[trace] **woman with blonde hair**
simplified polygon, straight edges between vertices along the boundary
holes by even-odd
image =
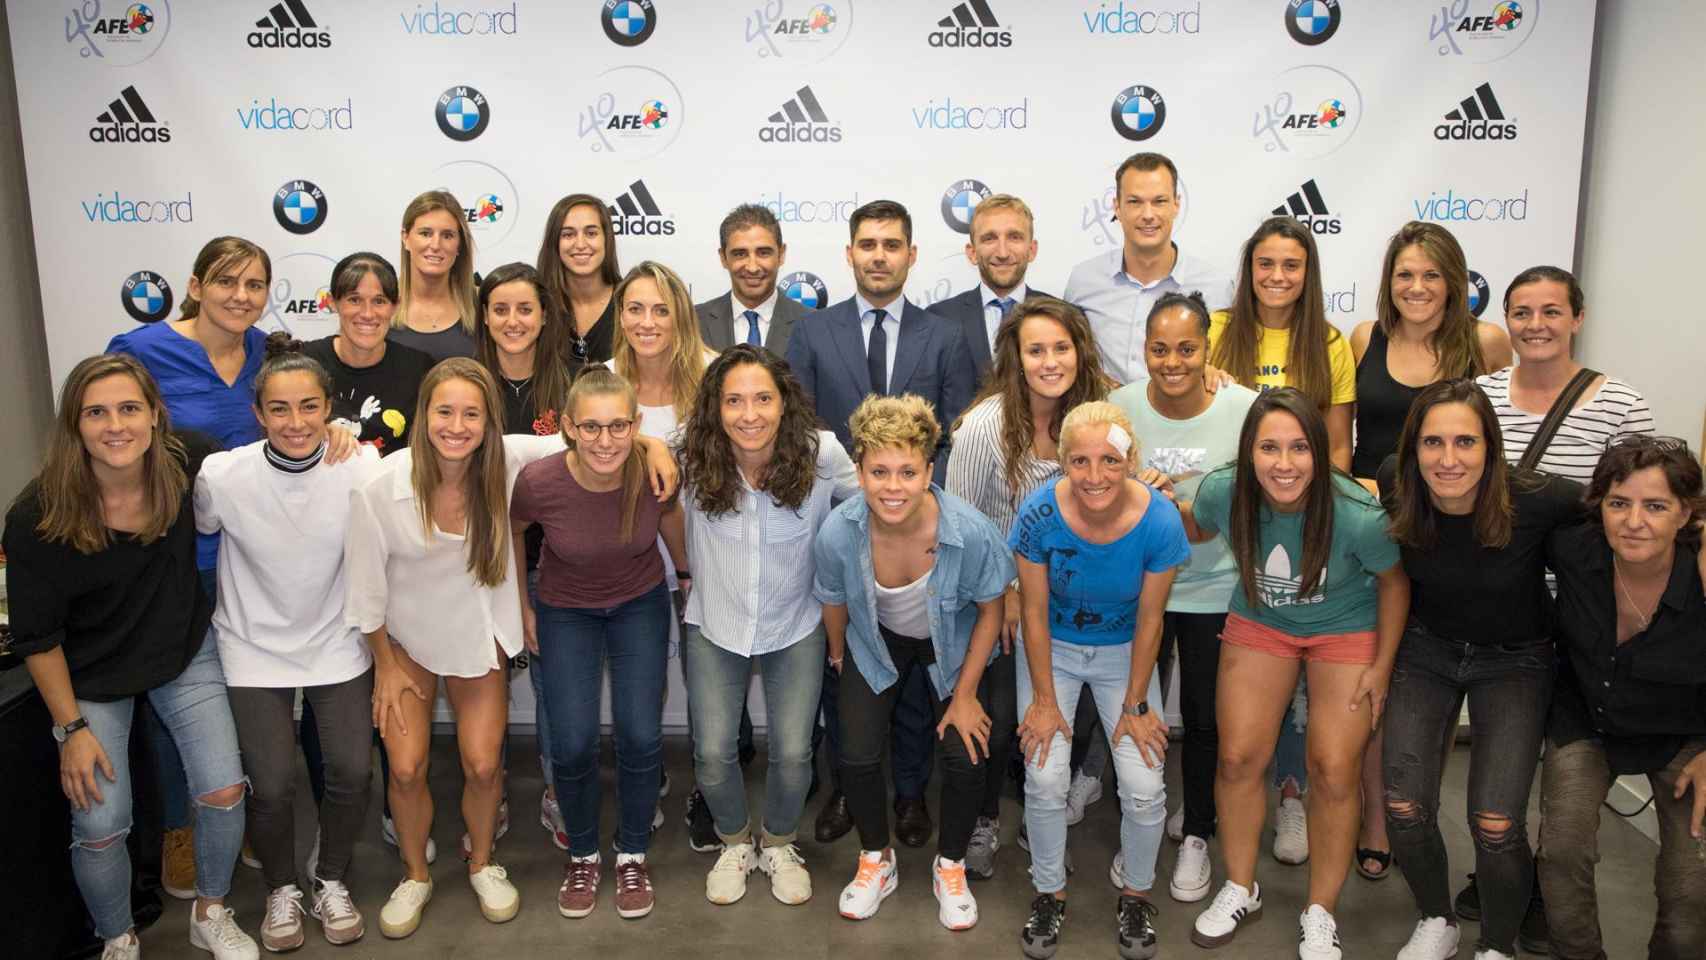
[[[421,386],[409,449],[383,460],[379,473],[353,493],[346,557],[346,623],[365,632],[375,663],[373,717],[392,764],[387,788],[406,873],[380,914],[381,932],[392,939],[413,933],[434,890],[425,855],[433,808],[427,778],[433,700],[441,677],[457,719],[457,740],[465,779],[461,807],[469,836],[468,876],[486,919],[500,923],[514,917],[520,897],[491,855],[502,791],[501,745],[507,721],[507,660],[523,648],[522,612],[508,522],[510,487],[522,465],[564,449],[560,437],[503,436],[498,388],[489,371],[470,358],[449,358],[431,369]]]
[[[391,319],[390,339],[426,353],[436,362],[451,357],[474,357],[478,322],[475,306],[476,289],[473,278],[474,242],[462,204],[448,190],[428,190],[412,199],[403,212],[399,260],[399,299]]]
[[[704,371],[716,353],[704,344],[688,287],[672,269],[649,259],[631,269],[616,288],[614,296],[621,333],[608,366],[634,386],[647,435],[667,438],[675,432],[692,408]]]

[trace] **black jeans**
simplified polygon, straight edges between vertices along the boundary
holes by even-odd
[[[1006,777],[1007,760],[1014,748],[1017,720],[1016,653],[1002,653],[987,669],[980,685],[980,695],[987,689],[985,705],[991,721],[991,730],[988,744],[989,750],[980,815],[998,819],[1000,798]]]
[[[1400,643],[1384,714],[1383,771],[1387,823],[1393,851],[1423,916],[1452,917],[1446,851],[1437,823],[1443,757],[1441,746],[1457,724],[1462,701],[1467,696],[1472,736],[1466,815],[1475,844],[1476,874],[1482,907],[1479,947],[1514,955],[1516,935],[1530,899],[1534,873],[1525,820],[1555,672],[1550,639],[1519,645],[1478,645],[1437,636],[1412,620]]]
[[[1216,690],[1221,637],[1227,614],[1170,612],[1164,615],[1160,664],[1168,664],[1175,645],[1179,652],[1179,706],[1183,728],[1183,744],[1181,755],[1184,811],[1183,834],[1207,840],[1215,835],[1216,821],[1214,786],[1217,765],[1218,733],[1216,718]],[[1167,689],[1169,671],[1163,670],[1161,687]]]
[[[931,719],[928,677],[920,671],[910,676],[904,676],[898,684],[900,691],[894,703],[890,762],[897,798],[921,799],[928,786],[934,761],[934,725]],[[824,757],[834,791],[841,791],[841,725],[839,719],[839,674],[826,663],[820,697],[820,718],[812,733],[813,769],[820,754]]]
[[[859,833],[862,851],[880,851],[890,846],[890,833],[881,761],[889,742],[891,713],[910,674],[927,674],[926,667],[935,661],[930,640],[905,638],[882,627],[881,632],[898,675],[896,681],[880,693],[873,691],[859,670],[851,652],[845,658],[839,680],[841,782],[850,813]],[[974,763],[957,731],[941,739],[943,773],[938,851],[944,859],[962,860],[984,798],[986,758]],[[938,723],[946,710],[946,701],[938,697],[925,676],[931,714]],[[986,670],[977,690],[980,704],[988,711],[990,677]]]

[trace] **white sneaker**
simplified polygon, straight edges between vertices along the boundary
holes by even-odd
[[[748,877],[759,866],[752,842],[736,844],[726,844],[706,878],[706,899],[714,904],[723,905],[735,903],[743,898],[746,892]]]
[[[433,896],[433,884],[430,879],[425,882],[404,878],[393,891],[382,909],[380,916],[381,932],[385,937],[394,939],[410,936],[418,927],[426,904]]]
[[[119,937],[111,939],[105,941],[100,960],[140,960],[141,953],[139,939],[136,932],[132,930]]]
[[[1100,800],[1103,793],[1103,785],[1100,778],[1087,776],[1080,773],[1074,776],[1069,788],[1066,801],[1066,822],[1069,826],[1076,825],[1084,818],[1086,807]]]
[[[651,825],[651,831],[655,833],[664,823],[666,818],[660,800],[656,806],[654,816]]]
[[[1443,916],[1419,920],[1407,944],[1397,953],[1397,960],[1448,960],[1458,954],[1460,931],[1457,925],[1450,923]]]
[[[490,863],[469,876],[469,882],[478,899],[481,911],[487,920],[493,923],[507,922],[516,916],[519,906],[519,895],[513,884],[508,880],[506,868],[494,863]]]
[[[955,931],[969,929],[977,924],[978,918],[977,903],[970,891],[963,860],[951,860],[938,856],[933,859],[933,892],[939,904],[938,920],[946,929]]]
[[[1118,847],[1115,851],[1113,859],[1109,869],[1109,882],[1115,889],[1123,892],[1126,886],[1123,858],[1123,847]]]
[[[316,880],[316,893],[310,908],[310,914],[320,922],[326,940],[333,945],[343,945],[360,939],[364,934],[365,930],[363,917],[355,907],[348,889],[342,882]]]
[[[217,960],[257,960],[259,953],[256,943],[238,925],[233,911],[220,904],[209,906],[207,920],[196,920],[195,906],[192,902],[190,909],[189,939],[192,946],[211,952]]]
[[[856,877],[842,890],[839,906],[839,913],[847,919],[862,920],[875,915],[882,901],[895,892],[898,886],[897,859],[892,855],[885,857],[882,851],[860,851]]]
[[[1243,923],[1252,922],[1260,918],[1262,909],[1259,884],[1253,884],[1249,890],[1229,880],[1223,884],[1209,908],[1199,914],[1194,923],[1190,940],[1199,947],[1213,948],[1225,945],[1232,940]]]
[[[558,849],[565,851],[569,850],[569,842],[559,802],[551,792],[548,790],[542,793],[540,821],[542,827],[552,835],[552,840]]]
[[[1318,904],[1312,904],[1300,917],[1300,940],[1298,948],[1298,960],[1342,960],[1342,951],[1333,915]]]
[[[794,844],[764,847],[760,855],[759,868],[770,877],[773,895],[779,902],[789,905],[797,905],[807,902],[812,896],[812,883],[803,858]]]
[[[382,839],[385,843],[394,847],[399,846],[393,817],[388,816],[382,816]],[[430,835],[426,842],[425,857],[427,864],[431,865],[436,861],[437,851],[435,842]]]
[[[660,788],[658,794],[659,801],[669,796],[671,789],[671,783],[668,771],[662,771],[660,779]]]
[[[1305,863],[1309,858],[1307,817],[1306,808],[1300,798],[1283,797],[1276,813],[1275,832],[1272,851],[1275,859],[1285,864],[1298,865]]]
[[[1184,828],[1184,818],[1185,814],[1183,805],[1167,819],[1165,827],[1166,833],[1169,839],[1175,842],[1181,842],[1185,839]]]
[[[304,942],[304,912],[301,902],[304,895],[294,883],[270,891],[266,903],[266,914],[260,930],[262,944],[268,952],[287,952],[301,947]]]
[[[499,802],[498,817],[493,838],[494,850],[497,841],[506,835],[510,827],[509,803],[505,799]],[[461,839],[461,847],[462,855],[465,860],[472,857],[472,845],[470,833],[464,832]],[[432,862],[430,857],[428,863]]]
[[[1211,866],[1207,842],[1199,837],[1189,836],[1181,843],[1169,887],[1169,893],[1177,902],[1196,903],[1207,896],[1211,882]]]
[[[1516,960],[1515,955],[1510,955],[1491,949],[1480,949],[1474,955],[1474,960]],[[104,954],[102,960],[107,960]]]

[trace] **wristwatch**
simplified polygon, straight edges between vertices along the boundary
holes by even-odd
[[[61,744],[65,743],[71,734],[88,727],[88,720],[80,716],[64,726],[54,725],[52,729],[52,734],[55,740]]]
[[[1133,705],[1125,707],[1123,711],[1126,715],[1137,716],[1144,716],[1148,714],[1150,709],[1146,699]]]

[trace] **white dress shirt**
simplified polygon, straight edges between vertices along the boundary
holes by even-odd
[[[863,341],[868,355],[875,320],[873,311],[880,309],[885,310],[884,328],[886,343],[885,373],[891,383],[892,381],[897,353],[901,316],[906,302],[903,295],[881,308],[875,307],[860,294],[855,294],[855,301],[859,314]],[[873,389],[884,394],[888,394],[888,383],[880,385],[873,384]]]
[[[1144,354],[1144,333],[1149,310],[1164,294],[1201,292],[1210,312],[1230,306],[1233,290],[1231,277],[1210,264],[1190,256],[1175,242],[1175,263],[1167,276],[1146,285],[1126,272],[1123,247],[1095,256],[1072,269],[1063,298],[1079,306],[1086,313],[1107,373],[1122,385],[1148,378]]]
[[[779,292],[774,289],[770,296],[762,303],[756,307],[748,308],[731,291],[729,298],[731,309],[731,323],[732,343],[738,344],[747,342],[748,322],[744,314],[749,310],[758,314],[759,343],[761,347],[767,340]]]
[[[399,644],[421,666],[438,676],[479,677],[502,665],[496,648],[513,657],[523,646],[520,600],[515,581],[518,562],[509,533],[508,496],[522,467],[536,460],[566,451],[561,434],[549,436],[508,435],[503,438],[506,464],[506,495],[497,524],[507,557],[503,582],[492,586],[479,585],[468,571],[465,537],[434,528],[430,537],[423,531],[420,510],[412,483],[412,451],[405,449],[385,459],[378,474],[351,493],[351,514],[345,554],[347,577],[345,623],[367,634],[386,626],[391,640]]]
[[[696,580],[685,609],[686,622],[699,626],[705,638],[721,648],[740,656],[753,657],[787,648],[815,631],[821,619],[821,606],[812,595],[815,535],[835,503],[860,493],[854,466],[832,431],[819,431],[816,481],[798,511],[779,506],[768,494],[755,491],[742,476],[742,490],[733,512],[711,518],[699,509],[693,490],[683,491],[689,555]]]

